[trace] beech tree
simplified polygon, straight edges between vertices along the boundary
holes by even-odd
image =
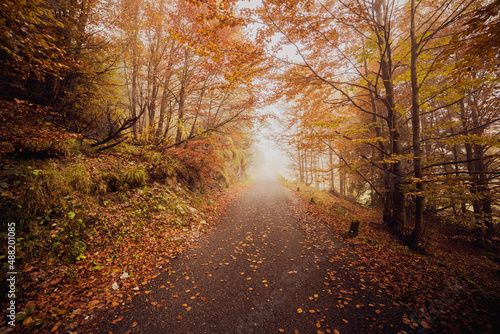
[[[355,157],[344,154],[337,154],[352,171],[383,200],[385,221],[414,245],[418,245],[424,231],[423,219],[427,196],[436,199],[434,186],[427,189],[424,184],[438,184],[447,187],[438,174],[450,164],[446,159],[455,153],[456,177],[462,181],[463,166],[468,166],[471,175],[484,168],[484,152],[496,144],[489,138],[489,145],[479,145],[477,136],[473,144],[464,144],[464,150],[471,152],[462,160],[459,146],[449,147],[444,142],[451,137],[456,141],[464,132],[448,125],[455,120],[464,123],[464,118],[448,117],[464,102],[470,101],[478,87],[473,81],[479,77],[495,86],[495,80],[486,70],[476,77],[454,75],[453,62],[449,57],[451,50],[464,50],[464,43],[453,44],[471,18],[486,15],[478,1],[410,1],[406,4],[394,1],[333,1],[264,1],[258,14],[265,25],[260,31],[261,40],[278,50],[284,46],[294,46],[297,55],[296,59],[284,59],[270,49],[273,61],[284,74],[276,75],[283,84],[280,93],[291,101],[298,101],[304,117],[299,122],[307,123],[317,140],[329,142],[322,150],[341,151],[348,141],[352,146],[348,152],[357,152]],[[482,177],[470,178],[471,199],[478,193],[482,193],[472,203],[477,217],[488,215],[491,193],[483,187],[486,179]],[[491,123],[484,123],[477,114],[471,114],[474,129],[488,129]],[[430,201],[426,207],[436,210],[447,210]],[[474,63],[467,60],[468,72],[474,72]],[[341,117],[325,117],[324,108],[330,113]],[[483,220],[489,232],[494,226]],[[315,100],[317,104],[301,102],[307,99]],[[444,126],[454,132],[439,131]],[[478,154],[474,155],[472,147],[477,147]],[[275,35],[282,37],[277,44]],[[340,137],[346,142],[334,141]],[[349,115],[342,110],[350,110]],[[465,103],[467,108],[473,104]]]

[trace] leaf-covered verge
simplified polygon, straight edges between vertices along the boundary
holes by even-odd
[[[495,333],[500,329],[499,317],[500,311],[500,271],[499,254],[488,252],[460,235],[455,226],[429,217],[433,226],[426,234],[427,246],[424,252],[412,250],[399,239],[382,220],[381,211],[364,207],[335,196],[330,193],[283,180],[285,185],[296,192],[305,203],[300,217],[311,217],[317,222],[327,225],[334,234],[350,246],[352,251],[357,255],[357,259],[349,264],[351,268],[366,276],[367,280],[379,283],[380,291],[393,296],[395,302],[408,306],[411,311],[402,319],[417,332],[456,333]],[[360,220],[359,234],[354,238],[349,232],[352,220]]]
[[[229,139],[215,143],[198,141],[177,149],[161,150],[156,147],[124,144],[100,153],[85,147],[78,136],[53,127],[28,111],[24,114],[14,112],[19,109],[11,103],[2,112],[5,122],[0,127],[2,162],[0,173],[0,199],[2,228],[0,238],[0,285],[3,333],[13,329],[7,325],[7,287],[6,275],[9,271],[7,252],[7,224],[14,221],[16,229],[16,321],[15,332],[62,332],[76,328],[83,319],[97,309],[117,307],[141,292],[140,287],[157,274],[158,268],[168,268],[170,259],[192,246],[201,235],[210,229],[214,219],[234,195],[244,188],[246,154]]]

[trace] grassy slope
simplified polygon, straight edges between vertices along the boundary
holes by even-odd
[[[208,230],[218,212],[231,197],[235,190],[229,191],[216,184],[203,184],[203,193],[189,190],[182,176],[189,175],[189,167],[170,157],[148,149],[124,145],[112,151],[97,155],[71,154],[65,158],[18,160],[6,160],[0,172],[0,181],[2,188],[2,226],[11,221],[16,222],[16,269],[19,273],[16,282],[17,332],[41,331],[46,332],[74,328],[88,314],[97,308],[116,307],[141,292],[136,289],[155,276],[158,269],[168,267],[169,259],[191,246],[200,235]],[[2,260],[1,288],[2,296],[6,295],[7,257]],[[2,234],[2,247],[6,246],[6,234]],[[225,166],[224,174],[228,174],[232,167]],[[2,311],[6,310],[6,300],[2,300]],[[230,176],[224,175],[224,187]],[[120,278],[126,272],[129,278]]]

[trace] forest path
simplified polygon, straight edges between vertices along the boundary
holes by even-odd
[[[307,218],[307,212],[298,217],[295,209],[302,204],[291,191],[283,187],[275,180],[259,180],[230,206],[213,232],[204,236],[199,242],[199,247],[187,252],[172,262],[172,267],[141,288],[141,293],[134,298],[131,303],[89,321],[86,332],[103,333],[219,333],[394,333],[410,329],[403,324],[402,317],[405,310],[391,301],[390,297],[358,267],[354,270],[356,259],[342,242],[331,235],[326,227]]]

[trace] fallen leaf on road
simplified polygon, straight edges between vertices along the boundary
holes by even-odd
[[[300,308],[298,308],[297,311],[297,313],[301,314],[302,312],[303,314],[303,310]]]
[[[123,320],[123,316],[121,316],[112,321],[113,324],[115,324],[120,321]]]
[[[138,322],[133,322],[132,327],[136,327],[138,324]]]

